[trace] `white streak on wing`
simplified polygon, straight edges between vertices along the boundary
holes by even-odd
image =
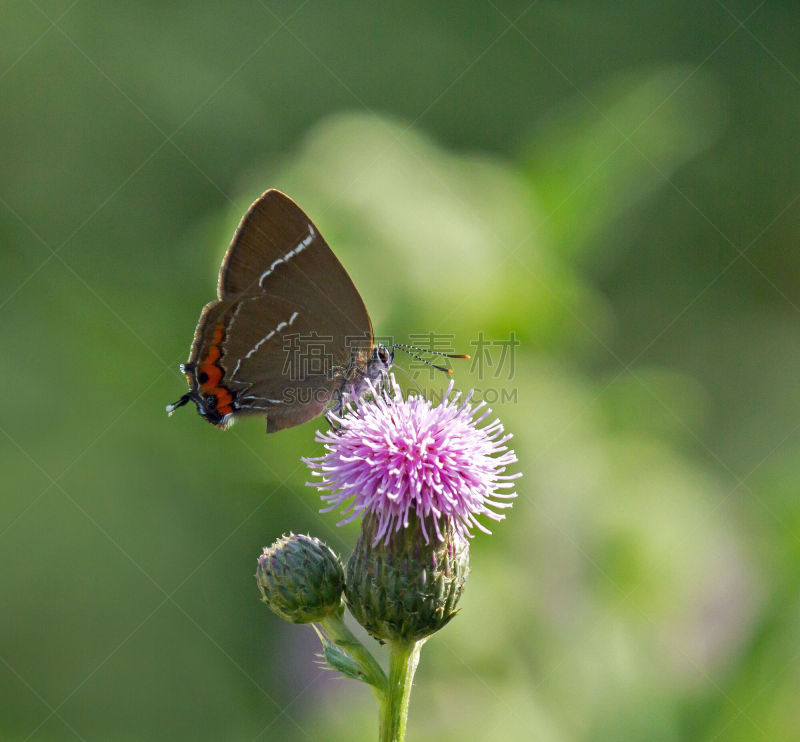
[[[280,322],[277,326],[261,339],[256,344],[244,357],[238,360],[233,372],[231,378],[235,378],[238,371],[243,360],[250,358],[263,344],[284,328],[291,325],[298,316],[300,314],[296,311],[294,311],[288,321]]]
[[[259,279],[259,285],[263,286],[263,280],[268,276],[272,274],[276,267],[280,264],[287,262],[308,247],[316,236],[316,232],[310,223],[308,226],[308,236],[303,239],[298,245],[283,256],[273,261],[269,268],[262,273]]]
[[[282,403],[282,400],[262,397],[258,397],[254,395],[246,395],[241,398],[242,401],[250,402],[259,401],[264,401],[273,403],[278,404]]]
[[[250,395],[241,398],[241,401],[245,403],[248,409],[258,409],[268,411],[272,409],[272,406],[255,405],[255,402],[258,401],[270,403],[272,405],[283,404],[282,400],[269,398],[257,397]]]

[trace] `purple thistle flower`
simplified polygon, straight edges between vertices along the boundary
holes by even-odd
[[[472,536],[472,526],[491,534],[476,518],[481,515],[497,521],[506,517],[493,509],[510,508],[516,493],[499,492],[514,487],[511,481],[522,474],[505,474],[507,466],[517,461],[516,454],[505,445],[510,438],[498,418],[483,427],[478,426],[492,411],[487,408],[478,418],[474,417],[486,402],[471,405],[472,390],[459,405],[460,391],[451,396],[453,381],[438,406],[420,396],[411,395],[405,400],[393,375],[385,389],[337,418],[339,429],[316,433],[316,440],[325,444],[324,456],[302,459],[322,481],[307,483],[325,493],[321,498],[331,504],[321,512],[328,512],[343,504],[345,517],[338,525],[350,522],[366,511],[376,514],[377,527],[373,545],[409,524],[409,516],[413,513],[419,518],[426,543],[429,539],[425,524],[432,521],[437,538],[442,539],[439,521],[445,517],[462,538]]]

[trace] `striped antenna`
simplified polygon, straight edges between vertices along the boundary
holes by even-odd
[[[466,354],[452,354],[444,353],[408,344],[392,344],[387,347],[395,348],[399,348],[403,350],[411,349],[412,350],[443,357],[458,359],[470,359],[470,356]]]
[[[419,355],[413,351],[417,351],[443,357],[457,359],[469,359],[471,356],[464,354],[449,354],[430,350],[416,346],[405,344],[392,344],[387,347],[400,349],[405,352],[410,356],[436,369],[449,374],[453,373],[452,369],[435,364]]]

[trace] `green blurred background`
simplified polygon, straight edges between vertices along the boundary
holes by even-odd
[[[490,345],[492,366],[458,365],[456,385],[494,394],[525,473],[511,517],[474,542],[471,577],[460,616],[425,647],[411,704],[410,740],[467,740],[792,740],[800,738],[800,465],[799,224],[800,32],[796,2],[503,2],[368,4],[362,2],[102,3],[96,0],[3,2],[0,31],[0,210],[3,406],[0,441],[3,493],[0,499],[0,739],[12,740],[374,740],[378,723],[367,687],[335,678],[312,662],[318,645],[311,629],[285,625],[258,602],[253,577],[257,552],[285,530],[310,531],[347,555],[358,527],[336,528],[336,514],[323,515],[299,457],[317,453],[313,423],[267,438],[257,418],[221,434],[187,409],[168,420],[163,408],[186,390],[176,365],[185,359],[199,309],[214,296],[218,265],[237,221],[268,186],[286,191],[308,211],[353,277],[382,336],[441,332],[466,353],[476,339],[519,339],[512,370]],[[426,388],[445,383],[420,372]]]

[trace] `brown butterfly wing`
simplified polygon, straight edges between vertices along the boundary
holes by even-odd
[[[237,413],[266,413],[269,433],[296,425],[321,415],[354,366],[364,368],[373,342],[372,328],[366,309],[353,283],[315,226],[292,200],[273,189],[256,201],[241,221],[221,267],[218,288],[220,299],[206,306],[198,322],[187,374],[192,389],[225,401],[228,394],[234,399]],[[204,368],[213,378],[202,387],[196,375]]]
[[[221,267],[218,284],[219,299],[241,294],[267,293],[286,298],[320,315],[330,317],[326,325],[339,327],[348,335],[357,335],[366,332],[372,337],[371,323],[362,299],[347,273],[310,219],[295,202],[277,190],[268,190],[254,202],[239,224]]]

